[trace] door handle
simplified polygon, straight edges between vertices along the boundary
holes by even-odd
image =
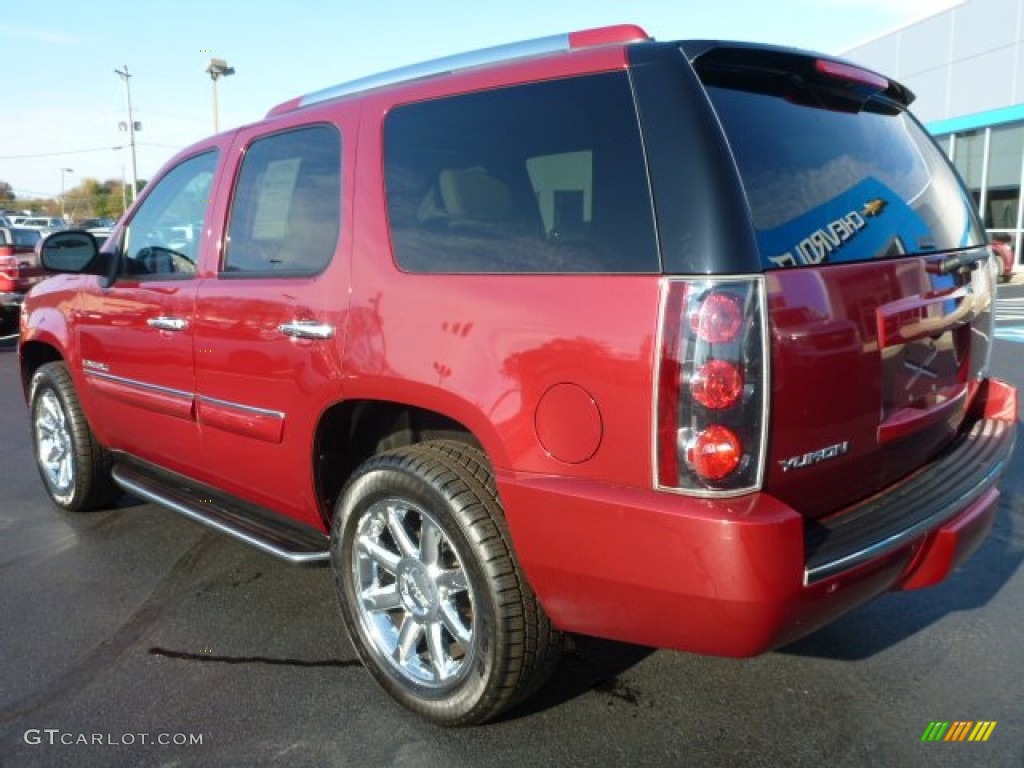
[[[278,330],[283,334],[294,338],[313,339],[321,340],[333,338],[336,329],[330,325],[308,320],[297,320],[288,323],[284,323],[278,326]]]
[[[184,331],[188,326],[188,321],[183,318],[164,316],[158,316],[147,320],[148,326],[156,329],[170,331]]]

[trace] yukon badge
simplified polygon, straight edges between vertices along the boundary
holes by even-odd
[[[847,453],[849,449],[849,443],[845,441],[827,447],[779,461],[779,463],[784,473],[792,470],[814,465],[827,460],[836,458]]]

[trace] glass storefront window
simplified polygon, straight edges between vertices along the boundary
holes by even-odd
[[[1010,230],[1017,228],[1021,183],[1022,160],[1024,162],[1024,125],[992,127],[989,148],[986,203],[984,214],[984,222],[987,229]]]
[[[990,239],[1008,239],[1017,265],[1022,264],[1021,255],[1024,245],[1024,228],[1021,224],[1021,195],[1024,170],[1024,123],[1019,122],[934,137],[935,141],[947,157],[952,156],[953,163],[976,203],[980,206],[985,228]]]
[[[985,134],[984,129],[957,134],[954,149],[954,165],[966,184],[976,204],[980,204],[983,172]]]

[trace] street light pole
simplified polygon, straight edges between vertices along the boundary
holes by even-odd
[[[123,71],[114,69],[115,73],[121,77],[125,85],[126,93],[128,116],[128,129],[130,141],[131,155],[132,187],[132,201],[134,202],[137,197],[137,178],[136,155],[135,128],[135,123],[133,119],[129,80],[130,76],[127,65],[125,65]]]
[[[235,74],[234,68],[230,67],[224,59],[212,58],[209,65],[205,71],[210,75],[212,82],[213,110],[213,117],[214,133],[219,133],[219,117],[218,88],[217,83],[219,78]]]
[[[66,168],[62,167],[60,170],[61,176],[61,217],[63,221],[65,218],[65,174],[75,172],[70,168]]]

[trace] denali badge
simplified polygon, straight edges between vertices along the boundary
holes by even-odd
[[[101,372],[109,372],[109,366],[104,363],[87,359],[83,359],[82,364],[83,368]]]
[[[849,448],[849,443],[845,441],[840,443],[821,449],[779,461],[783,471],[786,472],[816,464],[826,460],[832,459],[847,453]]]

